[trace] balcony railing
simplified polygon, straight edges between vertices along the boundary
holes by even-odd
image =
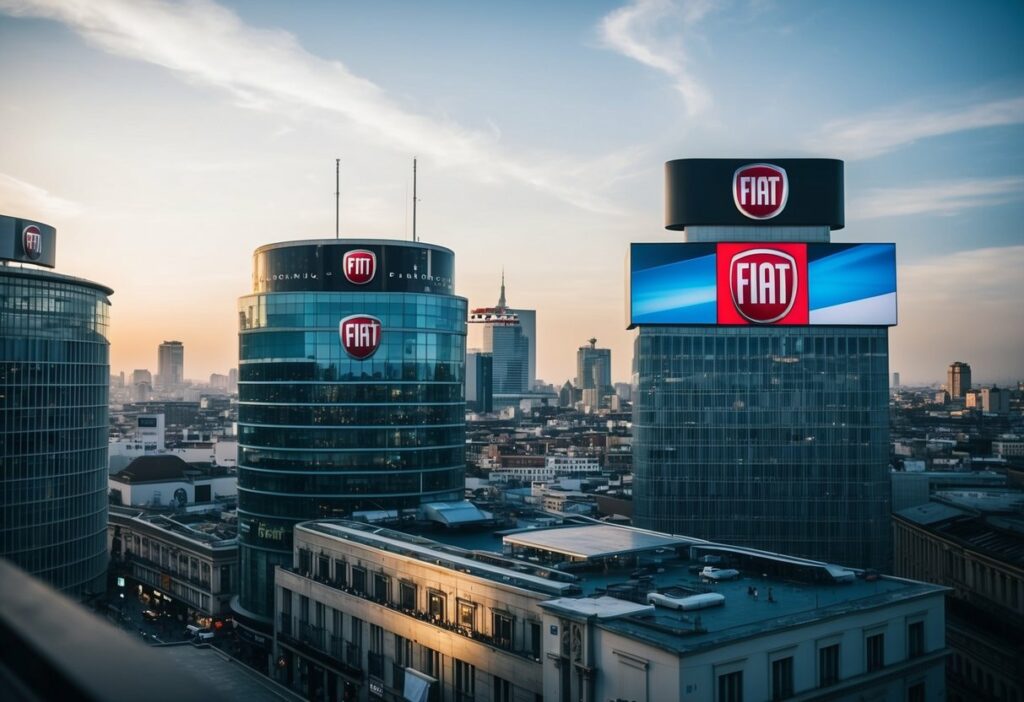
[[[392,688],[399,690],[404,690],[405,667],[397,664],[398,663],[392,663]]]
[[[403,607],[394,602],[372,597],[367,593],[356,590],[350,586],[338,587],[327,581],[298,572],[296,569],[284,568],[293,574],[319,583],[345,593],[374,603],[396,612],[419,620],[445,630],[502,650],[508,653],[535,661],[539,660],[540,652],[536,651],[523,650],[514,648],[513,643],[507,636],[495,637],[489,635],[444,619],[425,611]]]

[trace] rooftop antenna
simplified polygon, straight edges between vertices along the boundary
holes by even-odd
[[[412,241],[417,242],[417,163],[417,159],[414,157],[413,164],[413,189],[412,212]]]
[[[336,158],[336,190],[335,194],[336,198],[336,218],[335,229],[336,239],[339,239],[339,220],[340,198],[340,158]]]

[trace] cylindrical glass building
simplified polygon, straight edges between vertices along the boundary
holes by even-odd
[[[39,270],[0,265],[0,519],[0,555],[70,596],[84,597],[104,590],[107,563],[107,484],[109,345],[107,338],[111,289],[89,281]]]
[[[461,499],[464,481],[464,377],[467,301],[453,294],[454,253],[442,247],[403,241],[326,239],[273,244],[259,248],[254,255],[254,294],[239,299],[239,514],[241,577],[240,607],[266,618],[272,613],[273,567],[292,563],[292,528],[296,523],[314,518],[347,516],[359,512],[415,510],[421,503]]]

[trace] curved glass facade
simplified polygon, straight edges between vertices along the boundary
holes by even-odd
[[[889,567],[888,395],[888,333],[885,327],[641,327],[635,345],[639,389],[634,404],[634,501],[636,526],[862,567]]]
[[[109,289],[85,280],[29,269],[0,267],[0,479],[0,555],[67,594],[83,596],[104,590],[107,564],[107,470],[109,359],[108,327]]]
[[[416,287],[411,276],[451,263],[451,251],[417,243],[329,240],[269,246],[257,252],[256,287],[262,292],[239,299],[239,499],[241,580],[240,605],[251,612],[268,617],[272,613],[273,565],[292,563],[291,529],[297,522],[317,518],[347,516],[356,511],[412,509],[425,502],[461,499],[464,482],[465,404],[463,395],[467,302],[447,292],[448,274],[443,285],[423,285],[420,292],[393,291]],[[381,321],[380,343],[371,357],[359,361],[347,354],[339,335],[339,321],[353,315],[369,315]],[[340,273],[344,251],[369,248],[378,254],[373,292],[345,283]],[[327,276],[333,265],[340,282]],[[387,283],[398,278],[402,286]]]

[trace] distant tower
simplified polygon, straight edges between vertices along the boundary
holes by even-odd
[[[964,362],[957,361],[953,363],[948,367],[947,376],[947,391],[951,399],[965,398],[966,394],[971,388],[971,369],[970,365]]]
[[[178,387],[183,384],[183,357],[184,351],[182,341],[164,341],[158,348],[158,386],[164,390]]]
[[[595,390],[598,397],[612,393],[611,376],[611,349],[596,347],[597,338],[588,339],[589,346],[579,347],[577,354],[577,375],[575,381],[575,386],[582,391]]]
[[[507,303],[504,270],[502,270],[500,293],[497,308],[505,309],[509,312],[518,316],[523,338],[527,341],[527,371],[526,390],[532,389],[536,384],[536,359],[537,341],[536,310],[521,308],[508,308]]]

